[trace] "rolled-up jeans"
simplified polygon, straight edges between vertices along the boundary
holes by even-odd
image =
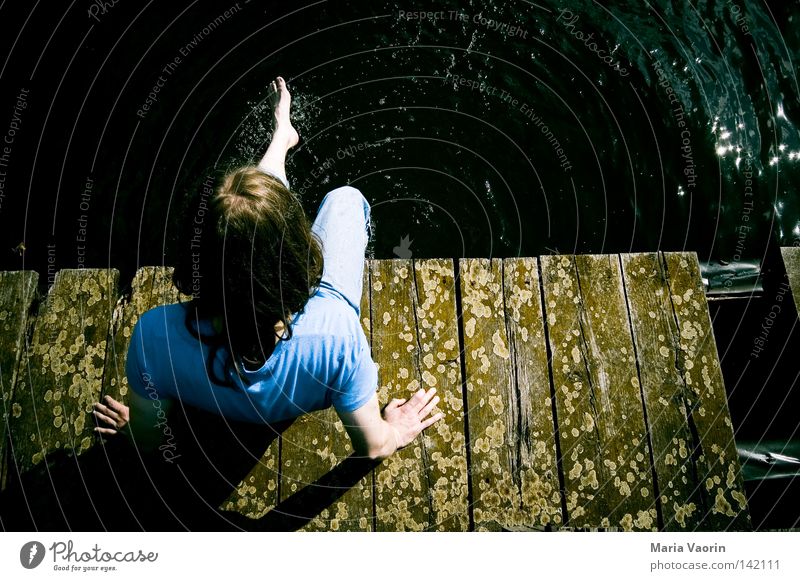
[[[343,186],[327,192],[320,205],[311,229],[321,241],[324,263],[321,285],[337,291],[355,310],[359,317],[362,293],[365,253],[372,231],[370,215],[370,205],[359,190],[351,186]],[[278,179],[289,188],[289,184]]]

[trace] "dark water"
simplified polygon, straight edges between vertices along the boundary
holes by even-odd
[[[444,2],[322,1],[313,3],[120,1],[106,6],[83,0],[70,5],[4,3],[0,9],[3,54],[0,131],[15,132],[3,156],[0,222],[2,269],[38,269],[44,281],[59,268],[115,266],[127,282],[139,265],[174,263],[174,238],[181,213],[210,170],[257,160],[270,137],[267,86],[275,74],[285,76],[295,97],[295,122],[303,140],[289,160],[289,176],[312,216],[326,191],[346,182],[358,186],[372,203],[376,234],[372,250],[376,258],[494,256],[670,250],[696,250],[702,263],[751,264],[764,275],[763,297],[711,308],[738,437],[796,437],[797,382],[795,312],[787,307],[762,359],[748,355],[783,277],[775,247],[800,243],[800,200],[798,196],[800,89],[796,72],[800,56],[799,2],[743,0],[709,2],[575,1]],[[437,11],[437,19],[409,19],[408,12]]]
[[[172,261],[170,241],[181,208],[210,168],[252,161],[262,152],[270,130],[265,102],[267,82],[278,73],[287,78],[296,97],[295,119],[304,141],[291,157],[290,176],[312,215],[326,190],[352,182],[373,202],[376,225],[375,257],[391,257],[403,236],[409,236],[412,256],[501,256],[667,249],[696,249],[702,261],[762,261],[769,239],[784,245],[800,240],[800,207],[795,193],[800,155],[799,135],[797,2],[612,3],[606,8],[594,2],[347,2],[287,3],[153,2],[145,4],[122,1],[104,10],[85,0],[68,11],[4,5],[2,9],[6,62],[2,72],[5,120],[13,116],[16,94],[29,90],[9,162],[1,211],[4,269],[21,266],[24,258],[8,250],[25,241],[25,267],[46,268],[48,255],[60,267],[114,265],[128,275],[137,265]],[[438,19],[408,20],[408,12],[422,8],[437,12]],[[149,95],[160,83],[154,104],[142,111]]]

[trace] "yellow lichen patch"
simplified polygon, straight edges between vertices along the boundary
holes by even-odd
[[[634,522],[635,527],[641,530],[645,530],[649,529],[656,530],[655,524],[657,516],[655,508],[648,510],[642,510],[638,511],[637,516]]]
[[[496,330],[492,337],[493,349],[493,353],[499,357],[505,359],[509,359],[509,351],[504,339],[500,334],[500,330]]]
[[[727,516],[735,516],[736,513],[733,510],[729,501],[725,497],[724,492],[722,488],[718,488],[714,502],[714,506],[712,510],[713,513],[718,513],[723,514]]]
[[[681,527],[686,528],[686,519],[691,517],[696,509],[696,505],[693,503],[689,503],[681,505],[680,506],[676,501],[673,505],[673,509],[675,516],[675,520]]]
[[[617,489],[620,495],[624,497],[628,497],[631,496],[631,491],[630,486],[627,482],[622,480],[619,476],[615,476],[614,481],[614,485]]]
[[[597,474],[595,469],[589,469],[581,478],[581,486],[585,488],[590,488],[596,491],[599,487],[599,483],[597,478]]]
[[[19,418],[21,414],[22,410],[22,408],[20,404],[15,402],[12,406],[12,414],[14,418]]]
[[[475,317],[471,317],[466,323],[464,329],[466,335],[470,338],[474,336],[476,321]]]
[[[490,395],[488,399],[488,403],[494,413],[498,415],[503,412],[504,406],[503,399],[498,395]]]
[[[747,509],[747,505],[746,496],[740,491],[735,489],[731,491],[731,495],[738,504],[739,505],[739,509],[743,511]]]
[[[427,384],[428,386],[432,387],[437,385],[437,377],[432,374],[426,370],[422,374],[422,378],[423,382]]]
[[[587,412],[584,412],[583,425],[583,430],[587,432],[592,432],[595,426],[595,422],[593,416]]]

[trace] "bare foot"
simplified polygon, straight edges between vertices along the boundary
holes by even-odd
[[[287,149],[294,147],[299,141],[299,135],[291,123],[290,115],[291,101],[291,96],[287,88],[285,80],[279,76],[271,84],[272,93],[271,94],[272,104],[274,108],[275,126],[273,137],[273,142],[277,139],[281,139],[285,140]]]

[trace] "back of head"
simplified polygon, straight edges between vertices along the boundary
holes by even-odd
[[[297,197],[278,180],[253,166],[246,166],[227,174],[220,180],[209,200],[200,200],[194,215],[186,218],[183,248],[174,272],[173,281],[181,292],[191,296],[200,318],[222,317],[224,330],[221,336],[235,356],[234,363],[240,356],[270,353],[275,340],[274,325],[281,320],[291,338],[290,316],[301,311],[321,279],[323,267],[321,243],[311,230],[311,225]]]

